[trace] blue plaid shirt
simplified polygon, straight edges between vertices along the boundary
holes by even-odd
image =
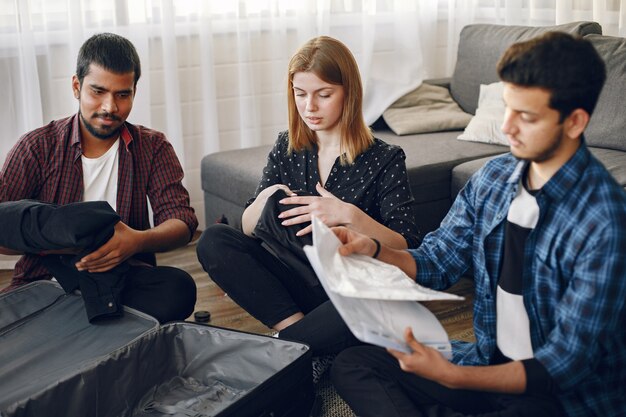
[[[549,181],[536,196],[540,209],[539,222],[528,238],[524,253],[523,288],[524,304],[529,315],[531,338],[535,358],[546,370],[558,387],[557,394],[569,416],[614,416],[626,414],[626,330],[626,194],[600,162],[596,160],[583,142],[577,152]],[[461,192],[438,230],[427,235],[419,249],[410,250],[417,264],[417,283],[442,291],[457,282],[461,275],[472,270],[475,281],[474,324],[476,343],[453,342],[453,362],[462,365],[489,365],[496,350],[496,290],[503,253],[505,223],[510,204],[516,194],[526,163],[507,154],[491,161],[475,174]]]

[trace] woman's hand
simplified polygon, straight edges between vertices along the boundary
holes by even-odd
[[[295,196],[296,194],[290,190],[288,186],[283,184],[274,184],[262,190],[257,196],[251,205],[246,208],[242,216],[242,229],[245,235],[252,236],[254,229],[265,206],[269,197],[279,190],[283,190],[288,195]]]
[[[282,184],[274,184],[262,190],[257,196],[254,202],[260,204],[263,208],[267,201],[276,191],[281,190],[285,191],[286,194],[290,196],[296,196],[297,194],[290,190],[289,186]]]
[[[351,224],[354,206],[341,200],[326,190],[318,183],[315,188],[321,196],[293,196],[282,199],[279,203],[288,205],[291,204],[300,206],[282,212],[278,217],[285,220],[280,223],[284,226],[291,226],[311,221],[312,216],[316,217],[329,227],[340,225]],[[312,232],[312,225],[309,225],[295,234],[301,236]]]

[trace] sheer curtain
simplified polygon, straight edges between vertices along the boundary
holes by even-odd
[[[0,139],[0,163],[21,134],[51,121],[74,113],[78,109],[70,87],[78,50],[83,41],[92,34],[107,31],[123,35],[134,43],[142,60],[143,72],[129,121],[164,131],[173,144],[186,171],[185,184],[204,227],[200,166],[201,158],[208,153],[272,143],[280,130],[286,129],[286,69],[289,58],[302,43],[314,36],[325,34],[338,38],[350,47],[358,61],[365,87],[365,115],[368,122],[373,122],[391,102],[417,86],[425,78],[450,76],[454,66],[459,32],[464,25],[477,22],[530,25],[548,25],[578,20],[595,20],[602,24],[605,34],[625,36],[626,0],[272,0],[114,0],[106,2],[93,0],[0,0],[0,88],[4,95],[0,103],[0,122],[3,127]]]
[[[405,0],[386,1],[274,0],[207,1],[195,0],[120,0],[105,2],[90,0],[0,0],[0,79],[6,96],[2,103],[0,122],[4,127],[0,143],[0,164],[20,135],[52,120],[70,115],[77,110],[77,104],[71,93],[70,83],[78,50],[83,41],[92,34],[107,31],[118,33],[130,39],[139,51],[143,70],[129,122],[145,125],[165,132],[173,144],[186,172],[185,183],[191,194],[192,202],[201,218],[203,212],[200,179],[200,160],[206,153],[272,143],[280,130],[286,129],[286,69],[289,58],[302,43],[314,36],[325,34],[339,38],[350,47],[358,60],[366,90],[366,118],[372,123],[390,103],[419,84],[425,74],[421,57],[419,22],[426,11],[434,15],[428,20],[435,21],[436,8]]]

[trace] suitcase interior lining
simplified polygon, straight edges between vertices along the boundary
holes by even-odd
[[[269,380],[304,356],[309,360],[306,364],[300,359],[298,374],[310,378],[310,354],[306,345],[248,333],[185,322],[172,323],[161,326],[152,318],[129,309],[123,318],[89,325],[80,296],[60,297],[44,314],[35,315],[0,336],[0,375],[12,377],[0,377],[0,416],[67,416],[71,415],[152,417],[178,415],[216,415],[236,402],[249,403],[252,391],[263,393]],[[7,308],[13,309],[21,304],[14,298],[9,304],[4,296],[0,300],[0,316],[4,317]],[[58,296],[58,291],[43,290],[47,295],[37,300],[43,305]],[[30,295],[26,290],[21,296],[27,303]],[[12,313],[18,319],[21,313]]]

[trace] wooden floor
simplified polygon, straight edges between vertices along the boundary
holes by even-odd
[[[157,264],[178,267],[188,272],[194,279],[198,288],[198,296],[195,311],[206,310],[211,313],[211,325],[241,330],[253,333],[268,334],[271,330],[251,316],[233,302],[206,274],[199,263],[196,256],[196,239],[185,247],[166,253],[157,255]],[[437,316],[448,333],[451,339],[471,341],[474,337],[472,326],[472,290],[473,286],[470,280],[463,279],[448,291],[466,297],[464,301],[440,301],[423,303]],[[0,270],[0,288],[4,288],[10,281],[13,272],[9,270]],[[193,321],[193,315],[188,319]]]
[[[196,240],[185,247],[166,253],[157,255],[157,264],[162,265],[175,266],[188,272],[195,280],[198,290],[198,294],[195,311],[205,310],[211,312],[211,320],[209,324],[221,327],[232,328],[254,333],[269,333],[270,329],[252,317],[231,300],[208,276],[199,263],[196,254]],[[193,321],[193,316],[188,319]]]

